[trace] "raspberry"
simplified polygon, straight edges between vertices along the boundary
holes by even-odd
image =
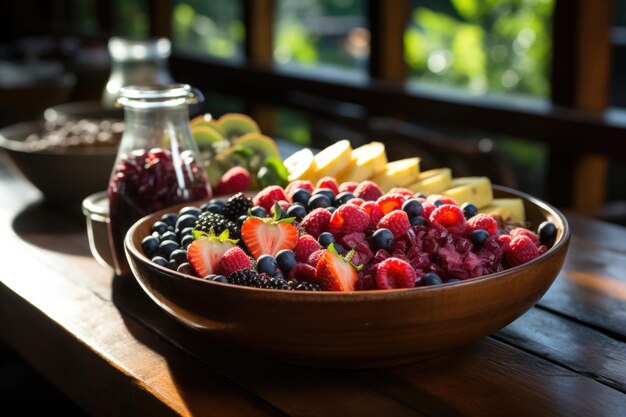
[[[285,194],[291,199],[292,195],[295,190],[299,188],[307,190],[308,192],[312,194],[314,189],[313,185],[311,181],[305,180],[295,180],[287,185],[285,188]]]
[[[511,266],[517,266],[525,263],[539,256],[540,252],[531,238],[525,235],[518,235],[512,239],[505,253],[506,262]]]
[[[496,220],[492,216],[484,214],[479,214],[467,220],[467,233],[471,233],[473,231],[477,229],[481,229],[485,230],[492,236],[496,236],[498,232],[498,224]]]
[[[423,207],[422,211],[421,216],[426,219],[429,219],[431,213],[437,208],[433,203],[425,201],[421,201],[422,207]]]
[[[384,194],[383,192],[377,184],[371,181],[366,180],[360,183],[355,189],[353,193],[356,197],[361,198],[366,201],[375,201]]]
[[[378,264],[376,272],[376,284],[379,289],[406,288],[411,288],[415,286],[416,276],[415,270],[406,262],[400,259],[391,257],[385,260],[379,264]]]
[[[359,198],[352,198],[354,199],[350,199],[347,204],[352,204],[358,206],[362,206],[365,202],[363,199]]]
[[[298,263],[290,270],[288,276],[289,280],[294,280],[298,282],[304,281],[309,282],[313,282],[315,279],[315,268],[312,266],[305,263]]]
[[[429,216],[429,221],[433,227],[441,226],[452,233],[459,234],[465,230],[466,226],[465,218],[462,211],[458,206],[450,204],[443,204],[435,209]]]
[[[499,235],[497,238],[499,242],[501,242],[504,246],[505,251],[507,250],[512,239],[512,236],[504,234],[503,235]]]
[[[306,215],[300,223],[300,226],[302,226],[306,232],[312,236],[317,239],[321,233],[327,231],[331,218],[331,213],[327,210],[323,208],[317,208],[312,211]]]
[[[277,201],[280,208],[286,216],[287,209],[292,205],[287,201],[283,200],[279,200]],[[275,205],[272,205],[270,212],[271,217],[273,217],[275,213]]]
[[[353,193],[359,184],[360,183],[354,182],[345,182],[341,184],[340,184],[338,188],[339,193],[344,192],[349,192]]]
[[[287,201],[288,199],[283,189],[279,186],[269,186],[264,189],[257,194],[253,199],[254,205],[263,207],[269,214],[273,206],[275,201],[283,200]]]
[[[352,249],[356,248],[360,244],[364,242],[365,238],[365,233],[361,232],[353,232],[346,234],[339,239],[340,243],[345,247]]]
[[[442,195],[436,194],[432,194],[427,197],[426,201],[430,202],[434,204],[435,201],[439,201],[444,204],[447,204],[456,205],[456,203],[452,198]]]
[[[215,192],[216,195],[229,194],[245,191],[250,185],[250,173],[243,167],[236,166],[231,168],[221,177],[220,181],[216,187]]]
[[[539,245],[540,244],[540,240],[539,236],[535,233],[528,229],[522,228],[513,228],[509,233],[512,238],[520,235],[524,235],[530,238],[535,244],[535,245]]]
[[[361,206],[368,215],[370,219],[369,226],[375,228],[378,223],[382,218],[384,214],[381,208],[376,202],[368,201],[369,202],[364,202]]]
[[[390,190],[389,190],[387,194],[392,194],[396,193],[404,195],[406,197],[412,198],[414,197],[414,193],[410,190],[408,188],[400,187],[395,187]]]
[[[404,235],[411,227],[410,223],[408,219],[408,215],[403,211],[399,210],[394,210],[386,215],[378,222],[377,227],[380,228],[386,228],[390,230],[396,239]]]
[[[222,256],[219,262],[217,269],[218,273],[225,276],[229,276],[231,273],[245,269],[250,268],[252,264],[250,259],[242,249],[238,247],[233,247],[225,252]]]
[[[369,245],[366,241],[362,241],[361,243],[357,245],[354,249],[355,253],[351,261],[353,263],[356,265],[363,265],[369,262],[374,256],[374,254],[371,249]]]
[[[355,232],[363,232],[368,227],[370,219],[364,209],[358,206],[351,204],[346,204],[339,207],[332,215],[329,226],[329,231],[336,236],[343,235]]]
[[[316,267],[318,262],[321,258],[326,252],[326,250],[324,249],[320,249],[320,250],[313,252],[309,257],[307,264],[315,268]]]
[[[339,193],[338,186],[335,178],[328,176],[320,179],[317,183],[315,189],[327,188],[332,190],[336,196]]]
[[[294,253],[298,262],[307,262],[311,254],[316,251],[322,249],[321,245],[317,241],[316,239],[309,235],[302,235],[299,239],[296,245],[293,250]]]
[[[397,193],[389,193],[382,196],[376,200],[376,204],[378,204],[382,210],[383,214],[387,214],[392,211],[401,209],[402,205],[406,200],[404,195]]]

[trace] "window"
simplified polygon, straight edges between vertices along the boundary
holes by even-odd
[[[173,41],[175,47],[223,59],[242,59],[244,55],[244,45],[245,29],[243,21],[242,1],[238,0],[190,0],[186,1],[176,0],[173,7],[172,19]]]
[[[539,97],[547,97],[550,91],[549,80],[549,69],[551,49],[551,19],[554,0],[510,0],[492,1],[470,0],[414,0],[412,9],[405,35],[405,56],[412,80],[422,84],[431,84],[460,87],[476,95],[491,93],[515,93]]]

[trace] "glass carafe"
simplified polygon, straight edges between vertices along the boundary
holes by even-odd
[[[188,85],[172,84],[157,86],[131,86],[122,88],[118,103],[124,106],[125,128],[108,188],[110,214],[109,233],[116,273],[124,276],[129,270],[123,246],[125,234],[132,224],[143,216],[175,204],[212,197],[210,186],[189,127],[188,105],[203,100],[199,92]]]

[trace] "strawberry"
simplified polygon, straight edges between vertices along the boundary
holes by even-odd
[[[287,201],[288,199],[283,189],[279,186],[275,185],[276,186],[269,186],[259,192],[253,199],[254,205],[263,207],[268,214],[270,212],[276,201],[284,200]]]
[[[317,183],[315,188],[317,189],[326,188],[331,189],[334,193],[336,195],[339,193],[338,186],[335,178],[328,176],[321,178]]]
[[[408,188],[400,187],[395,187],[390,190],[389,190],[387,194],[392,194],[396,193],[404,195],[405,197],[412,198],[414,197],[414,193],[410,190]]]
[[[371,181],[367,180],[360,183],[354,191],[354,195],[359,198],[361,198],[366,201],[375,201],[384,194],[383,192],[377,184]]]
[[[288,278],[290,280],[294,280],[298,282],[304,281],[309,282],[315,282],[315,268],[305,263],[298,263],[289,271]]]
[[[358,279],[357,269],[345,258],[333,252],[334,248],[331,243],[331,250],[326,250],[318,262],[316,267],[314,283],[318,284],[322,290],[329,291],[354,291],[356,282]]]
[[[378,222],[377,227],[380,228],[385,228],[391,231],[396,239],[404,235],[411,227],[410,223],[408,219],[408,215],[404,211],[400,210],[394,210],[386,215]]]
[[[224,253],[221,259],[218,264],[217,271],[218,273],[227,277],[233,272],[241,270],[252,267],[252,263],[250,259],[243,250],[239,246],[235,246]]]
[[[498,232],[498,224],[496,220],[492,216],[485,214],[478,214],[474,216],[467,221],[467,228],[466,232],[470,233],[475,230],[482,229],[488,232],[492,236],[496,236]]]
[[[398,258],[391,257],[379,263],[376,269],[376,284],[379,289],[412,288],[415,286],[416,274],[412,266],[405,261]]]
[[[338,186],[338,189],[339,193],[344,192],[349,192],[353,193],[356,188],[358,187],[359,183],[355,182],[344,182]]]
[[[401,209],[402,205],[406,200],[404,195],[397,193],[389,193],[382,196],[376,200],[376,204],[378,204],[382,210],[383,214],[387,214],[392,211]]]
[[[305,234],[300,237],[296,245],[293,250],[294,253],[298,262],[302,262],[306,263],[312,253],[318,250],[322,249],[322,247],[314,237]]]
[[[274,256],[281,250],[286,249],[291,250],[295,247],[298,240],[298,229],[292,224],[293,218],[278,220],[276,215],[275,218],[260,218],[251,216],[246,219],[241,228],[241,236],[250,253],[257,259],[264,254],[268,254]]]
[[[518,235],[512,239],[506,249],[505,256],[506,260],[510,266],[517,266],[525,263],[539,256],[541,251],[536,246],[532,239],[525,235]]]
[[[539,245],[540,243],[540,239],[538,235],[532,231],[528,229],[524,228],[513,228],[509,233],[512,238],[520,235],[524,235],[530,238],[535,244],[535,245]]]
[[[212,229],[208,236],[204,233],[196,238],[189,246],[187,250],[187,259],[196,272],[199,277],[203,277],[216,272],[220,260],[225,253],[236,245],[236,241],[228,239],[228,230],[224,231],[220,236],[215,236]]]
[[[458,206],[450,204],[443,204],[433,210],[429,217],[429,222],[433,226],[447,229],[450,233],[462,234],[466,227],[466,221],[463,212]]]
[[[363,232],[369,226],[370,219],[364,209],[358,206],[351,204],[344,204],[334,211],[331,217],[329,225],[329,231],[336,236],[343,235],[355,232]]]
[[[215,189],[215,195],[232,194],[244,191],[249,187],[251,182],[250,173],[244,167],[236,166],[229,169],[221,178]]]
[[[327,210],[323,208],[317,208],[312,211],[306,215],[300,223],[300,226],[302,226],[306,232],[312,236],[317,239],[321,233],[327,231],[331,217],[331,213]]]
[[[311,181],[305,180],[295,180],[287,185],[284,190],[286,194],[289,198],[291,202],[291,198],[294,191],[299,188],[307,190],[308,192],[312,194],[314,190],[313,183],[312,185]]]

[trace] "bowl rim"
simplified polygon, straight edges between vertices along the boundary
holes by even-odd
[[[387,298],[408,297],[431,294],[440,291],[446,291],[451,288],[475,286],[480,285],[488,281],[510,275],[515,272],[543,262],[569,243],[570,235],[570,229],[568,221],[561,211],[544,201],[523,192],[508,187],[492,184],[493,189],[511,194],[528,201],[549,213],[561,223],[560,233],[557,237],[555,244],[544,253],[529,262],[501,271],[453,283],[433,286],[409,288],[338,292],[334,291],[297,291],[297,298],[292,290],[264,289],[234,285],[209,281],[178,272],[151,262],[133,243],[133,236],[141,224],[146,223],[149,219],[172,211],[173,207],[189,205],[193,206],[206,200],[201,200],[170,207],[150,214],[135,222],[127,232],[124,239],[124,245],[127,258],[133,256],[140,261],[149,263],[150,267],[157,269],[169,279],[184,279],[199,285],[212,285],[226,290],[252,294],[256,293],[260,297],[278,297],[287,296],[293,299],[303,297],[308,297],[313,301],[363,301],[382,300]],[[138,281],[141,278],[134,276]],[[133,263],[129,258],[129,263]]]
[[[22,154],[37,155],[75,156],[85,156],[116,155],[118,146],[99,146],[71,147],[73,146],[64,147],[62,152],[51,150],[33,150],[25,149],[23,145],[23,140],[13,139],[9,136],[18,132],[36,133],[40,130],[33,131],[33,127],[44,128],[47,121],[43,120],[35,120],[20,122],[0,128],[0,147],[9,151]],[[92,118],[91,120],[111,120],[103,118],[102,119]]]

